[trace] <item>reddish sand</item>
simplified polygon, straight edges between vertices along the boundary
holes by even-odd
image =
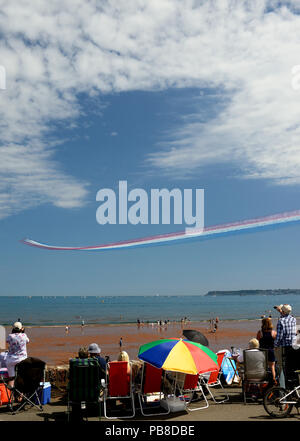
[[[149,325],[145,325],[138,328],[137,325],[97,325],[85,326],[82,330],[80,326],[70,327],[69,332],[67,334],[64,327],[30,327],[26,328],[26,332],[31,342],[27,346],[29,356],[34,356],[46,361],[48,365],[59,365],[68,363],[69,358],[74,357],[77,353],[80,346],[87,346],[91,343],[95,342],[101,347],[102,351],[101,356],[109,355],[112,360],[116,359],[119,349],[119,341],[121,336],[123,339],[123,349],[128,352],[131,359],[136,359],[140,345],[148,342],[167,337],[182,337],[182,329],[196,329],[202,332],[209,339],[209,347],[215,352],[220,349],[228,349],[232,346],[243,348],[247,347],[249,339],[255,337],[260,325],[260,320],[247,321],[220,322],[218,331],[214,333],[209,332],[208,323],[198,323],[194,322],[182,327],[180,324],[171,324],[166,327],[152,327]],[[10,333],[10,328],[6,330]]]

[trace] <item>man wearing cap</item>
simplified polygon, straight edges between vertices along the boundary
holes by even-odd
[[[89,356],[98,360],[100,366],[105,373],[106,370],[106,362],[104,358],[100,356],[101,350],[101,348],[95,343],[91,343],[88,348]]]
[[[277,335],[275,341],[275,346],[291,347],[293,342],[296,335],[296,318],[291,315],[292,308],[289,304],[279,305],[278,309],[281,315],[278,321],[277,326]]]
[[[282,347],[283,367],[284,372],[286,380],[294,376],[294,350],[292,347],[296,334],[296,318],[291,315],[292,307],[287,304],[283,304],[276,308],[280,313],[280,317],[277,324],[277,335],[274,343],[275,347]]]

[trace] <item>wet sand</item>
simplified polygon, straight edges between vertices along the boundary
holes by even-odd
[[[249,339],[256,337],[256,333],[260,329],[261,321],[258,320],[248,321],[236,321],[220,322],[219,327],[216,333],[210,333],[208,322],[197,322],[189,323],[183,326],[179,323],[172,323],[166,326],[162,327],[147,325],[139,327],[135,324],[107,325],[87,325],[82,328],[79,326],[71,326],[67,334],[64,326],[34,327],[27,327],[26,332],[31,342],[27,345],[28,355],[40,358],[45,361],[48,365],[60,365],[68,363],[69,358],[76,356],[80,346],[87,346],[91,343],[97,343],[102,349],[101,356],[109,355],[111,360],[115,360],[120,350],[119,345],[120,336],[123,338],[123,349],[128,352],[130,359],[136,359],[140,345],[148,342],[167,337],[182,337],[182,329],[196,329],[203,333],[209,341],[209,347],[215,352],[221,349],[230,349],[231,345],[240,348],[246,348],[248,344]],[[11,328],[7,328],[8,334]]]

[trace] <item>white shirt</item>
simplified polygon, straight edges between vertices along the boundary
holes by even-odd
[[[296,350],[300,349],[300,330],[298,325],[297,328],[298,328],[297,333],[293,340],[292,344],[292,348]]]

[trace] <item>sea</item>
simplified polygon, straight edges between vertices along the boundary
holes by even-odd
[[[293,309],[292,314],[296,317],[300,317],[300,295],[255,295],[239,296],[235,295],[217,296],[183,295],[173,296],[166,296],[157,295],[153,296],[43,296],[33,296],[29,297],[19,296],[0,296],[0,325],[8,326],[20,319],[25,326],[60,326],[81,324],[83,320],[85,324],[117,324],[134,323],[138,320],[151,323],[160,320],[179,321],[186,318],[191,321],[205,321],[217,317],[221,320],[251,320],[260,319],[262,315],[278,317],[278,312],[272,307],[282,303],[290,304]]]

